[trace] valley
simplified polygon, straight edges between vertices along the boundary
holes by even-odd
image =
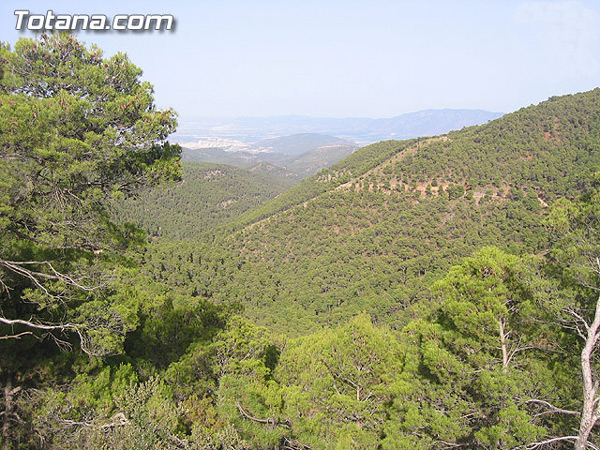
[[[96,46],[88,47],[72,35],[59,33],[19,39],[14,48],[0,44],[0,444],[3,449],[312,450],[597,449],[600,411],[600,88],[558,96],[504,115],[477,110],[429,110],[388,119],[318,119],[291,117],[211,122],[183,148],[176,143],[177,112],[156,107],[153,88],[124,52],[105,57]]]

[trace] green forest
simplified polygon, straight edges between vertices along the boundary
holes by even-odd
[[[221,164],[181,161],[181,148],[167,140],[177,127],[177,112],[155,107],[153,86],[142,78],[142,71],[122,52],[108,58],[95,46],[88,47],[69,34],[44,35],[0,46],[0,443],[1,449],[196,449],[200,450],[491,449],[598,449],[600,444],[600,89],[552,98],[487,123],[439,136],[380,142],[361,148],[343,160],[294,185],[278,177]]]

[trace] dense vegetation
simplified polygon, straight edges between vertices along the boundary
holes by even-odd
[[[600,107],[600,89],[585,94],[555,98],[538,106],[526,108],[480,127],[474,127],[442,137],[398,142],[388,141],[365,147],[341,162],[303,182],[269,202],[242,215],[233,228],[228,226],[209,247],[179,243],[148,248],[146,270],[155,278],[182,289],[186,294],[196,294],[223,303],[238,302],[244,304],[246,316],[280,334],[295,335],[314,331],[349,318],[366,309],[380,321],[401,329],[431,297],[426,288],[460,260],[482,246],[495,245],[514,253],[542,253],[549,245],[543,222],[549,205],[559,197],[573,198],[589,187],[593,171],[600,166],[598,111]]]
[[[185,165],[180,183],[179,150],[165,140],[175,125],[174,112],[154,109],[151,86],[140,81],[141,72],[123,55],[106,58],[67,35],[42,36],[39,40],[19,40],[14,49],[0,48],[0,320],[1,444],[3,448],[296,449],[477,449],[596,448],[596,424],[600,416],[598,341],[600,332],[600,90],[553,99],[492,122],[441,137],[373,144],[255,209],[251,206],[276,192],[247,173],[221,166]],[[124,220],[134,217],[152,233],[165,230],[157,240]],[[231,216],[218,209],[234,197],[240,204]],[[147,192],[149,185],[176,182]]]
[[[127,199],[117,213],[126,221],[135,222],[155,238],[162,236],[172,239],[200,239],[208,234],[218,226],[222,226],[238,218],[241,214],[262,204],[285,190],[290,185],[278,177],[269,177],[226,165],[205,163],[186,162],[182,163],[183,180],[175,185],[140,191],[135,198]]]

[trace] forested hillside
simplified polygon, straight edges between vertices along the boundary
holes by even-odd
[[[171,276],[188,292],[197,292],[219,302],[239,302],[245,306],[246,315],[278,332],[295,335],[343,321],[364,309],[375,315],[379,321],[401,327],[428,296],[427,287],[461,257],[484,245],[495,245],[513,252],[540,253],[548,246],[543,224],[548,205],[560,197],[573,198],[586,189],[592,174],[600,165],[600,90],[552,99],[539,105],[522,109],[485,125],[442,136],[409,141],[388,141],[365,147],[343,161],[305,181],[270,202],[243,215],[238,222],[239,232],[223,234],[208,250],[193,244],[148,249],[152,275],[168,283]],[[158,270],[164,260],[173,262],[166,271]],[[190,259],[203,260],[202,264],[189,263]]]
[[[0,44],[0,444],[3,450],[24,449],[356,450],[597,449],[600,401],[600,90],[554,98],[481,126],[442,136],[373,144],[256,208],[249,209],[283,187],[259,176],[224,166],[179,164],[181,150],[166,140],[176,127],[175,111],[155,108],[152,85],[141,80],[141,71],[123,54],[105,58],[98,47],[87,47],[69,34],[42,35],[35,39],[20,39],[14,48]],[[127,220],[141,222],[151,234]]]
[[[138,192],[136,197],[129,199],[120,206],[118,213],[121,217],[141,227],[153,238],[164,237],[171,239],[201,239],[217,228],[235,220],[243,213],[260,205],[287,189],[292,184],[279,177],[272,177],[226,165],[205,163],[186,162],[182,163],[182,180],[173,185]]]

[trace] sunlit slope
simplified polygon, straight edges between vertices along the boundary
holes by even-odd
[[[367,310],[383,322],[400,323],[428,298],[428,289],[436,278],[461,257],[484,245],[491,244],[517,251],[540,252],[546,248],[542,233],[547,205],[562,196],[573,197],[583,190],[591,173],[600,169],[600,88],[586,93],[556,98],[505,116],[490,123],[441,136],[401,142],[386,141],[360,149],[345,160],[307,180],[271,201],[243,215],[236,225],[237,231],[222,234],[209,249],[197,247],[189,250],[203,260],[201,264],[174,264],[170,269],[186,280],[184,289],[224,302],[241,302],[248,316],[283,333],[297,334],[347,319],[358,311]],[[184,250],[173,248],[164,252],[164,258]],[[160,275],[168,280],[167,272]]]

